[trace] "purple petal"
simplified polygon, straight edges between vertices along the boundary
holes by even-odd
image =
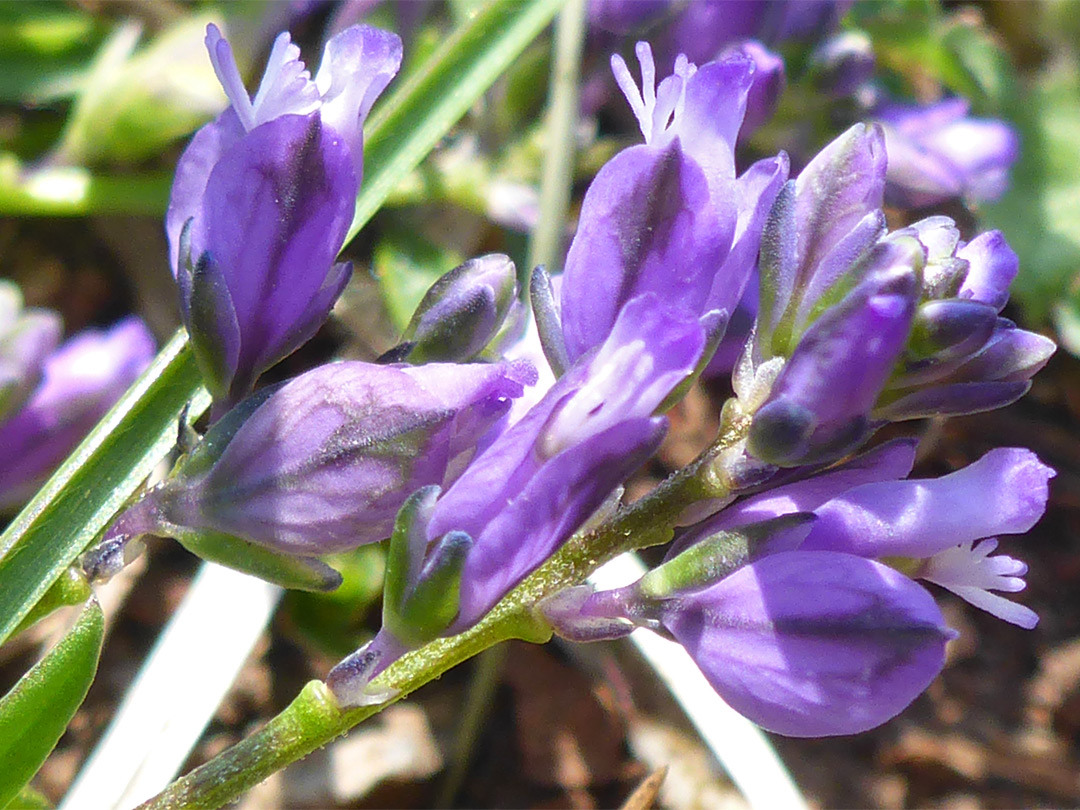
[[[746,55],[738,54],[699,67],[686,84],[684,106],[677,114],[674,129],[688,154],[702,167],[710,178],[731,179],[735,178],[734,149],[742,124],[754,75],[754,61]]]
[[[799,512],[812,512],[828,501],[841,495],[848,490],[867,483],[903,479],[910,471],[914,462],[917,439],[898,439],[884,444],[834,468],[801,480],[769,489],[728,506],[711,518],[691,528],[678,538],[666,556],[670,557],[701,539],[718,531],[740,527],[752,523]]]
[[[1044,513],[1048,496],[1048,481],[1055,473],[1027,449],[997,448],[965,468],[936,479],[870,483],[849,491],[814,510],[818,517],[802,549],[840,551],[866,557],[906,556],[925,558],[958,544],[1001,534],[1019,534],[1028,531]]]
[[[746,112],[739,131],[742,138],[747,137],[772,117],[786,84],[786,76],[783,58],[755,40],[746,40],[732,46],[726,50],[724,55],[738,53],[752,60],[755,67],[746,102]]]
[[[744,297],[744,292],[757,264],[762,234],[770,210],[788,176],[789,161],[785,152],[775,157],[756,162],[736,181],[735,188],[738,199],[738,211],[732,247],[720,270],[715,275],[705,306],[705,310],[723,310],[731,313]]]
[[[665,609],[662,622],[691,655],[715,689],[732,707],[768,730],[791,736],[815,737],[857,733],[875,727],[899,713],[925,689],[943,667],[945,643],[953,636],[931,596],[908,578],[878,563],[844,554],[796,551],[769,556],[741,569],[710,588],[680,596]]]
[[[972,299],[989,304],[1000,312],[1008,300],[1010,285],[1018,273],[1019,265],[1018,257],[1008,244],[1001,232],[996,230],[983,233],[959,250],[956,255],[970,264],[968,273],[959,293],[959,297]]]
[[[624,421],[549,460],[501,510],[475,539],[462,573],[460,614],[449,632],[460,632],[476,622],[507,593],[546,559],[599,507],[610,492],[657,450],[666,428],[666,420],[661,417]],[[454,515],[437,507],[436,515],[443,525],[454,522]],[[429,538],[436,536],[429,527]]]
[[[315,81],[322,98],[321,116],[323,123],[343,137],[352,156],[356,180],[360,181],[363,164],[362,156],[363,124],[373,104],[399,70],[402,57],[402,40],[394,33],[364,25],[351,27],[336,35],[327,42]]]
[[[662,150],[647,146],[629,147],[604,166],[585,194],[578,230],[567,256],[561,299],[564,336],[571,363],[606,338],[622,306],[633,297],[652,291],[663,297],[669,305],[701,315],[715,275],[727,254],[735,226],[734,204],[722,211],[713,206],[706,175],[675,143]]]

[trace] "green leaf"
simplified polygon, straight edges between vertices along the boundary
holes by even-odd
[[[70,564],[108,524],[120,508],[134,495],[153,467],[166,456],[176,442],[178,416],[185,405],[195,399],[189,415],[194,420],[209,404],[184,333],[177,333],[157,359],[0,537],[0,641],[1,645]],[[458,30],[411,81],[387,98],[366,129],[365,177],[351,231],[353,236],[379,208],[397,183],[404,178],[557,12],[561,0],[531,0],[512,4],[495,0]]]
[[[183,333],[175,335],[146,371],[0,537],[0,644],[5,640],[72,562],[91,543],[175,444],[181,410],[194,398],[191,419],[195,418],[209,405],[209,398],[202,390],[199,374]]]
[[[371,134],[365,145],[364,177],[353,222],[346,241],[350,240],[371,217],[400,180],[416,166],[551,20],[562,5],[562,0],[524,0],[520,2],[493,0],[455,31],[425,65],[394,91],[371,123]]]
[[[56,745],[85,696],[95,675],[104,633],[104,618],[97,601],[91,599],[73,627],[58,644],[15,685],[0,701],[0,787],[0,808],[7,807],[35,774]]]

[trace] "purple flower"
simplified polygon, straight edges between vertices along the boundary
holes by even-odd
[[[55,312],[42,309],[24,309],[22,295],[16,284],[0,279],[0,422],[19,408],[35,389],[41,377],[46,359],[55,350],[62,332],[61,319]]]
[[[316,368],[278,387],[255,394],[216,423],[174,474],[119,519],[115,530],[127,533],[157,533],[182,539],[189,533],[221,533],[290,555],[320,555],[387,538],[398,510],[412,491],[429,484],[449,485],[498,431],[512,399],[536,379],[534,370],[526,363],[387,367],[361,362],[339,362]]]
[[[45,360],[40,383],[21,407],[0,425],[0,447],[4,451],[0,465],[0,509],[9,510],[27,500],[106,413],[147,366],[155,353],[155,342],[143,323],[134,317],[120,321],[108,330],[87,329],[71,338]]]
[[[566,628],[574,638],[579,628],[646,626],[668,632],[688,651],[712,686],[736,710],[768,730],[789,736],[816,737],[858,733],[875,727],[899,713],[927,687],[943,667],[946,642],[953,637],[932,597],[909,578],[877,562],[844,553],[791,551],[768,555],[722,576],[679,582],[680,574],[665,569],[693,567],[693,548],[625,588],[585,595],[561,595],[545,612],[561,633]]]
[[[957,196],[973,202],[985,202],[997,200],[1008,187],[1010,169],[1019,156],[1019,140],[1015,130],[1003,121],[969,117],[969,104],[965,99],[955,98],[924,106],[895,103],[886,103],[874,109],[871,114],[883,126],[889,158],[887,198],[891,204],[904,207],[926,207]]]
[[[713,535],[794,513],[812,513],[816,518],[797,547],[801,551],[831,551],[900,563],[900,558],[912,559],[904,568],[910,574],[936,583],[998,617],[1027,629],[1035,626],[1038,617],[1030,610],[990,591],[1016,592],[1023,589],[1026,566],[1009,556],[988,557],[996,546],[995,535],[1026,533],[1044,513],[1048,497],[1048,481],[1055,473],[1026,449],[995,448],[975,463],[941,478],[904,480],[914,459],[914,442],[891,442],[833,469],[793,483],[785,484],[738,502],[686,532],[678,539],[672,553],[685,550]]]
[[[364,26],[350,28],[328,41],[319,73],[312,80],[287,32],[277,38],[257,94],[250,99],[241,81],[228,44],[215,26],[209,25],[206,40],[211,60],[233,106],[197,133],[178,164],[166,221],[172,266],[180,288],[182,313],[199,364],[220,412],[250,391],[259,374],[310,338],[325,319],[351,272],[349,265],[333,263],[352,219],[362,165],[362,124],[373,102],[397,71],[401,56],[400,40],[393,34]]]
[[[625,303],[645,293],[659,294],[670,305],[698,317],[712,310],[732,312],[755,265],[761,230],[769,208],[787,173],[786,155],[756,163],[741,178],[736,178],[733,152],[752,83],[753,61],[742,55],[697,67],[680,56],[673,74],[656,85],[651,48],[640,42],[636,49],[642,71],[642,91],[638,90],[621,58],[612,57],[612,69],[639,122],[646,143],[624,150],[603,167],[586,193],[576,235],[567,255],[561,298],[562,331],[571,363],[605,340]]]
[[[707,325],[665,305],[650,292],[628,303],[604,344],[580,358],[526,414],[499,436],[438,499],[417,493],[422,505],[405,508],[394,533],[411,549],[407,573],[394,576],[398,592],[427,592],[431,576],[445,576],[453,582],[450,602],[441,597],[436,613],[444,619],[433,623],[427,610],[407,622],[400,615],[409,612],[408,600],[396,600],[382,630],[371,643],[337,665],[327,681],[345,706],[382,699],[368,691],[368,682],[405,651],[442,634],[451,635],[468,629],[570,538],[624,480],[659,448],[667,420],[654,414],[672,390],[694,371],[706,343]]]
[[[1027,392],[1030,378],[1055,350],[1052,341],[1020,329],[997,314],[1008,299],[1008,287],[1017,270],[1017,258],[998,232],[987,233],[964,245],[952,220],[935,216],[887,234],[882,205],[885,174],[884,136],[879,128],[857,125],[830,144],[779,194],[762,237],[760,304],[754,337],[736,372],[736,391],[756,391],[754,401],[739,404],[753,420],[747,444],[751,454],[770,464],[789,466],[833,461],[854,450],[884,422],[934,415],[970,413],[1006,405]]]
[[[501,436],[436,503],[427,532],[431,543],[452,530],[463,531],[473,538],[473,549],[465,560],[460,611],[452,630],[461,631],[480,619],[496,602],[557,549],[624,479],[655,451],[667,423],[653,414],[671,391],[692,372],[705,345],[705,327],[664,304],[649,293],[632,301],[624,310],[606,342],[571,368],[533,409]]]

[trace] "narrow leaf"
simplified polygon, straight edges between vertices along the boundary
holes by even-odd
[[[519,2],[492,0],[453,33],[427,63],[396,89],[372,122],[371,133],[365,145],[364,177],[353,222],[346,241],[350,240],[371,217],[400,180],[416,167],[446,133],[468,110],[551,20],[564,0],[523,0]]]
[[[0,700],[0,771],[0,808],[7,807],[20,793],[54,748],[83,700],[95,675],[104,633],[103,614],[96,600],[91,599],[75,624],[65,637]]]
[[[4,641],[71,563],[84,550],[175,444],[180,413],[186,404],[198,395],[189,417],[195,420],[210,401],[202,390],[199,374],[183,333],[178,333],[165,347],[151,366],[59,469],[41,491],[0,536],[0,644]]]

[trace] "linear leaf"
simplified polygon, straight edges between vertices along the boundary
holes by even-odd
[[[553,18],[564,0],[492,0],[455,31],[425,65],[395,91],[372,122],[372,130],[365,147],[364,181],[347,241],[368,221],[401,179],[416,167],[438,142]]]
[[[0,808],[6,807],[18,796],[54,748],[83,700],[95,675],[104,633],[103,613],[96,600],[91,598],[72,628],[57,645],[16,684],[0,701],[0,782]]]

